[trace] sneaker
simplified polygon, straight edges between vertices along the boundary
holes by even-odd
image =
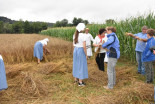
[[[78,86],[85,86],[85,83],[83,81],[82,83],[78,83]]]
[[[141,72],[137,72],[137,74],[141,74]]]
[[[108,90],[113,89],[108,87],[108,86],[103,86],[104,89]]]

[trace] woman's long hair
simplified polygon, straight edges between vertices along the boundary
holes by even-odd
[[[78,30],[76,30],[75,35],[75,39],[74,40],[75,44],[78,43],[78,38],[79,34]]]

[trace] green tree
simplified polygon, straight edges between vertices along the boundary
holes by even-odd
[[[88,20],[84,20],[85,25],[89,24],[89,21]]]
[[[114,24],[116,22],[112,19],[108,19],[107,21],[106,19],[106,24]]]
[[[33,33],[38,33],[42,30],[41,23],[37,22],[35,22],[35,24],[34,22],[32,26],[33,28]]]
[[[78,20],[75,16],[72,22],[75,27],[78,23],[77,20]]]
[[[72,22],[73,24],[73,26],[75,26],[79,24],[80,23],[85,23],[85,25],[89,24],[89,21],[87,20],[83,20],[82,18],[78,18],[74,17]]]
[[[31,26],[29,22],[27,21],[25,21],[23,27],[24,29],[24,33],[31,33],[31,29],[30,31]]]
[[[1,20],[0,22],[0,33],[3,33],[3,28],[4,24]]]
[[[63,19],[61,22],[61,26],[64,27],[66,27],[68,23],[68,20],[67,19]]]
[[[13,25],[13,32],[16,33],[23,33],[23,22],[21,21],[17,21],[19,22],[15,22]]]
[[[61,27],[61,22],[60,21],[56,21],[55,25],[53,26],[56,27]]]
[[[47,23],[43,23],[41,24],[42,30],[46,30],[48,27]]]
[[[13,33],[13,31],[12,24],[6,23],[4,25],[4,33]]]

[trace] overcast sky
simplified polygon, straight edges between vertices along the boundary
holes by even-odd
[[[75,17],[86,19],[90,21],[91,22],[99,23],[103,23],[106,19],[115,19],[119,20],[128,17],[132,16],[136,16],[140,14],[148,13],[150,10],[155,13],[155,0],[0,0],[0,16],[5,16],[12,19],[17,20],[21,19],[23,20],[36,21],[55,22],[59,20],[61,20],[65,18],[69,20],[70,23],[73,19]]]

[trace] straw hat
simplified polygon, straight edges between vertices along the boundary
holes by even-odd
[[[79,32],[83,31],[85,28],[85,24],[83,23],[79,23],[76,27],[76,28],[78,31]]]
[[[84,29],[87,30],[89,31],[89,28]]]

